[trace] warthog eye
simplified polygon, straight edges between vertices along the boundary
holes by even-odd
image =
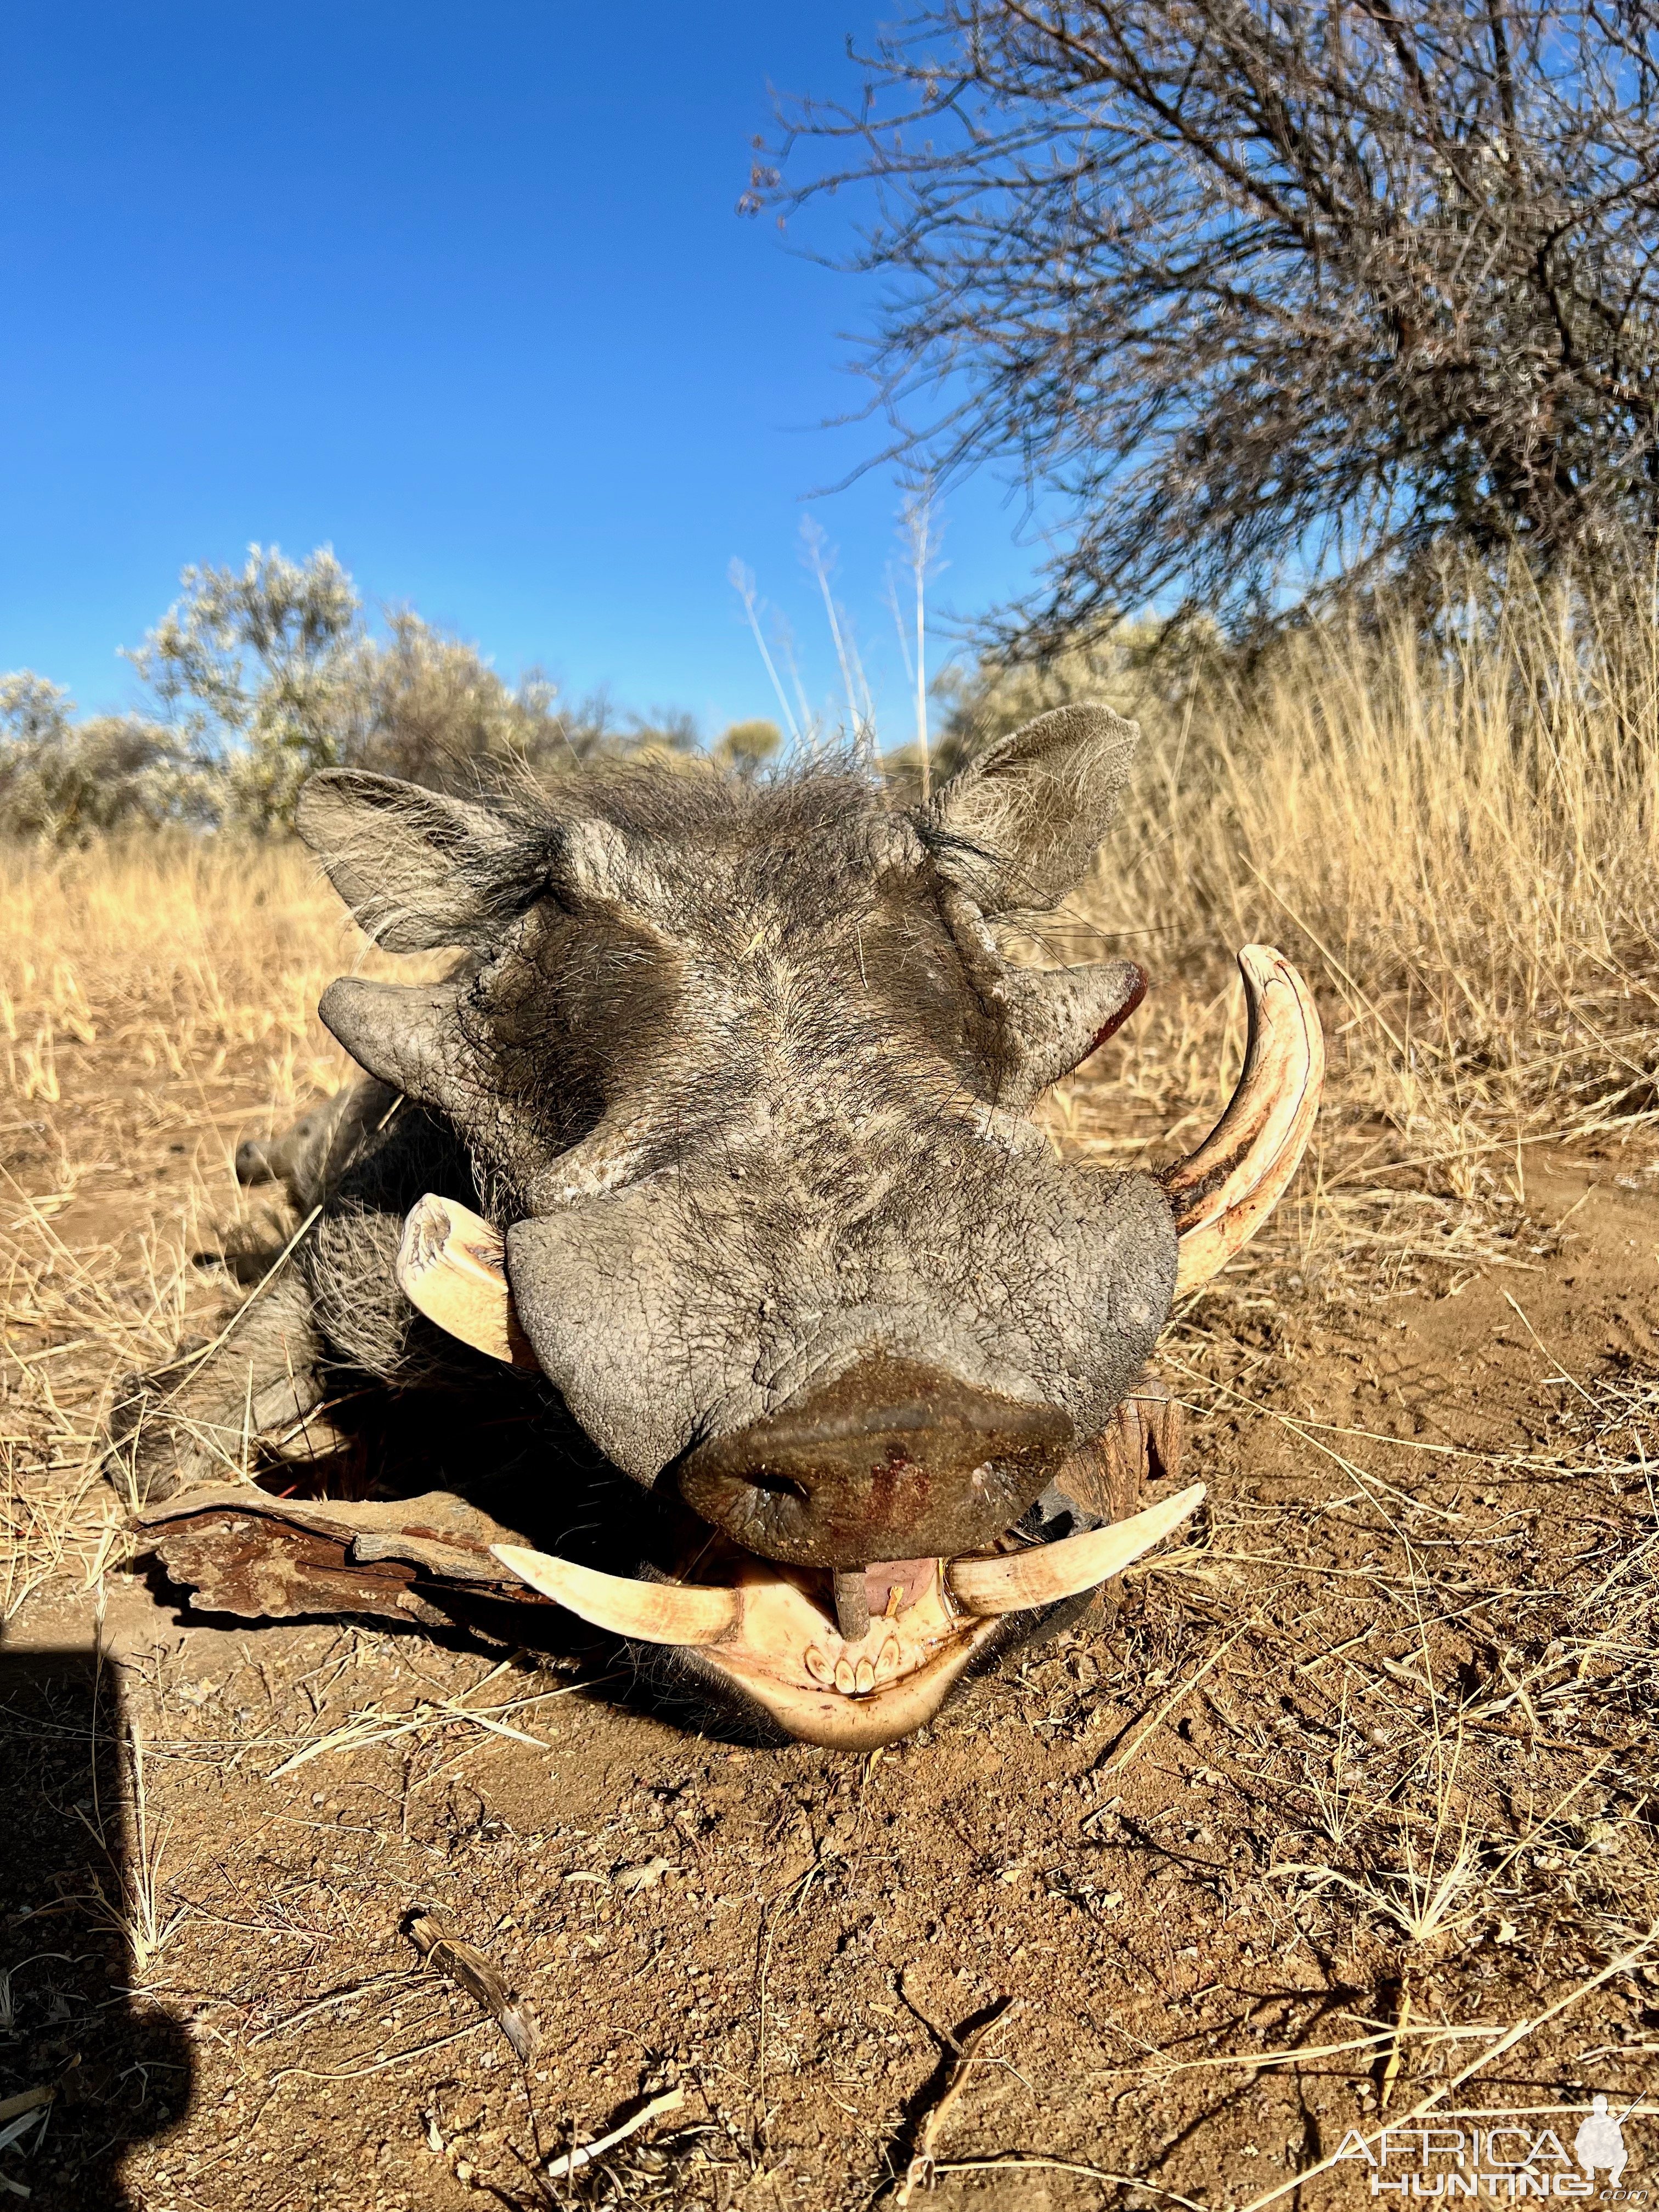
[[[805,1486],[799,1480],[786,1475],[762,1471],[749,1477],[750,1486],[754,1490],[771,1495],[793,1498],[804,1503],[810,1494]]]

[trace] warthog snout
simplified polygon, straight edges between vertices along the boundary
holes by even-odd
[[[803,1391],[775,1413],[693,1449],[679,1471],[679,1490],[696,1511],[753,1553],[797,1565],[848,1569],[915,1553],[949,1556],[988,1545],[1025,1511],[1063,1461],[1075,1437],[1073,1420],[1058,1408],[1015,1401],[932,1367],[872,1352],[829,1383]]]

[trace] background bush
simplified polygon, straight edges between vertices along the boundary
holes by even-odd
[[[72,845],[120,826],[159,827],[167,823],[207,823],[217,819],[222,799],[221,774],[165,726],[137,716],[106,716],[75,722],[72,701],[56,686],[26,671],[0,678],[0,830],[14,836]]]
[[[645,717],[617,715],[604,693],[567,704],[538,670],[511,687],[471,644],[433,628],[410,610],[391,610],[373,630],[350,576],[325,547],[297,562],[256,545],[241,568],[200,567],[184,571],[180,599],[130,656],[154,711],[77,720],[73,700],[29,670],[0,678],[0,836],[70,844],[108,830],[180,824],[278,834],[290,827],[300,787],[319,768],[354,765],[459,792],[514,770],[551,780],[597,757],[703,758],[694,719],[671,708]],[[738,724],[714,752],[721,764],[750,774],[778,747],[773,725]]]

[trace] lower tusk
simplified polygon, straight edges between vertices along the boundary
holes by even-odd
[[[1163,1180],[1175,1212],[1178,1236],[1177,1295],[1209,1281],[1255,1232],[1285,1193],[1298,1168],[1317,1114],[1325,1066],[1322,1031],[1311,996],[1297,970],[1274,948],[1249,945],[1238,955],[1249,1010],[1249,1038],[1243,1073],[1233,1097],[1213,1131],[1194,1152],[1164,1173]]]
[[[492,1545],[492,1554],[523,1582],[593,1625],[629,1639],[677,1647],[716,1644],[738,1626],[742,1602],[736,1592],[669,1583],[649,1583],[605,1574],[522,1546]]]
[[[1094,1588],[1121,1572],[1193,1514],[1206,1493],[1200,1482],[1126,1520],[1101,1529],[1001,1557],[953,1560],[945,1570],[946,1583],[955,1598],[969,1613],[986,1617],[1047,1606]]]
[[[416,1309],[444,1330],[482,1352],[517,1367],[535,1370],[540,1365],[517,1319],[505,1270],[503,1240],[491,1224],[456,1201],[428,1194],[407,1215],[396,1267],[398,1282]]]

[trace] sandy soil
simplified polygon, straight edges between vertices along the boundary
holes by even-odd
[[[849,2209],[900,2201],[915,2157],[910,2203],[1071,2212],[1071,2207],[1370,2203],[1363,2160],[1295,2180],[1382,2119],[1523,2111],[1567,2143],[1592,2091],[1625,2108],[1659,2086],[1659,1849],[1656,1849],[1653,1413],[1659,1399],[1659,1179],[1638,1157],[1535,1149],[1526,1191],[1464,1261],[1407,1239],[1305,1266],[1294,1231],[1176,1318],[1160,1369],[1191,1407],[1191,1467],[1212,1489],[1199,1535],[1127,1584],[1120,1608],[963,1691],[932,1729],[872,1759],[737,1747],[665,1718],[601,1638],[537,1656],[333,1622],[253,1626],[195,1617],[137,1561],[47,1578],[11,1620],[0,1656],[7,1832],[0,1981],[0,2098],[52,2087],[44,2131],[0,2120],[0,2185],[44,2206],[302,2212],[572,2203]],[[172,1110],[114,1085],[102,1103],[99,1161],[49,1217],[67,1258],[127,1249],[195,1170]],[[422,1960],[407,1925],[423,1907],[483,1952],[536,2024],[527,2063],[470,1989]],[[15,1333],[9,1351],[50,1388],[88,1436],[106,1369],[61,1325]],[[15,1370],[5,1407],[21,1494],[46,1498],[65,1472]],[[11,1206],[55,1191],[55,1132],[46,1118],[13,1134]],[[1626,2187],[1659,2191],[1659,2114],[1637,2112]],[[675,2091],[641,2130],[571,2175],[549,2165]]]

